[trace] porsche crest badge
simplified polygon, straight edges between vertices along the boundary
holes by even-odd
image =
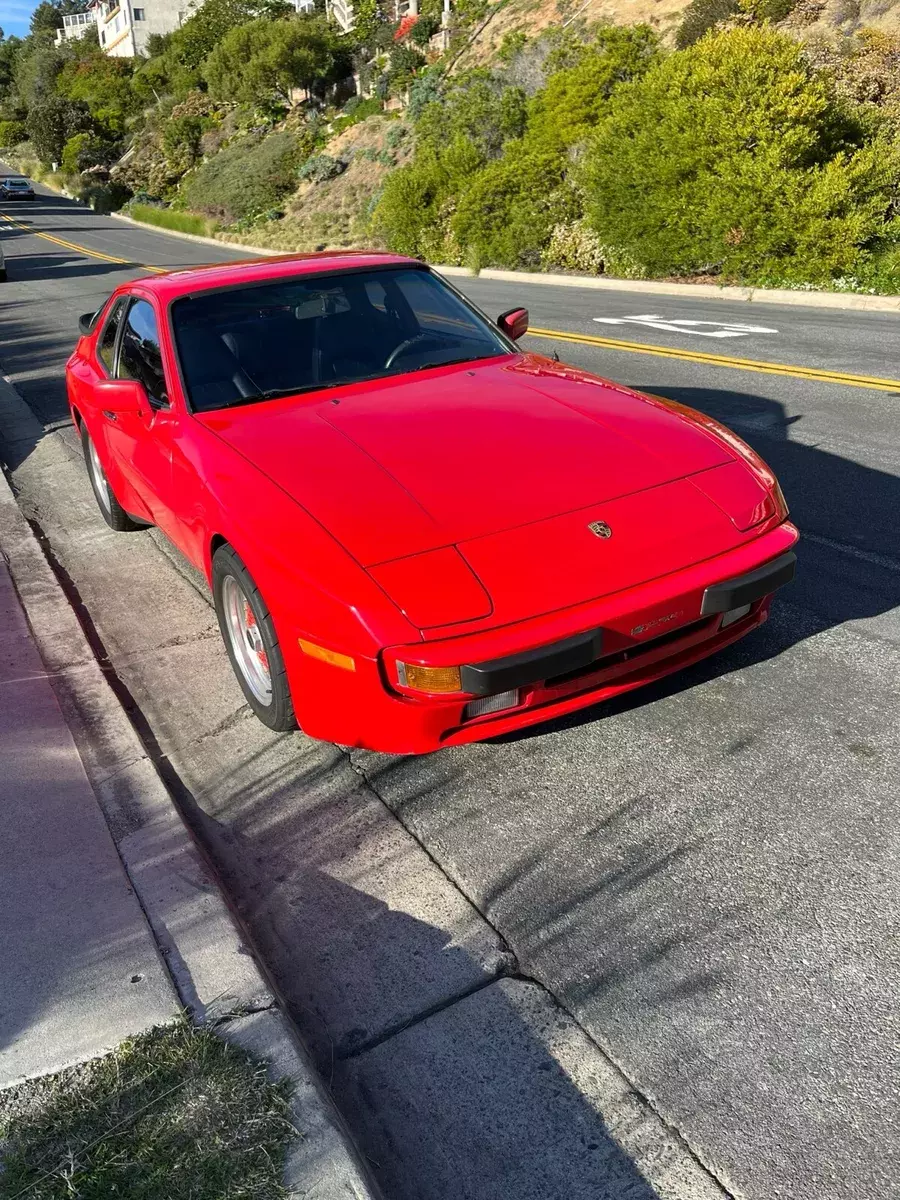
[[[587,526],[588,530],[595,536],[602,539],[609,539],[612,535],[612,529],[604,520],[590,522]]]

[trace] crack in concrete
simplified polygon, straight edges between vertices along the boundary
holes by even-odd
[[[379,1035],[351,1051],[337,1055],[339,1061],[348,1061],[389,1041],[401,1033],[447,1010],[471,995],[486,989],[506,977],[538,987],[567,1015],[595,1048],[620,1074],[634,1094],[653,1114],[670,1135],[709,1177],[722,1192],[725,1200],[737,1200],[736,1196],[681,1131],[664,1116],[653,1099],[643,1092],[613,1055],[544,982],[520,969],[518,956],[502,932],[450,874],[409,825],[390,806],[367,775],[364,767],[354,761],[353,750],[341,747],[342,751],[354,772],[428,857],[451,886],[455,888],[478,913],[495,934],[515,965],[511,972],[501,971],[491,978]]]

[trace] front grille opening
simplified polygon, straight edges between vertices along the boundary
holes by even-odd
[[[548,679],[544,682],[546,687],[552,687],[574,681],[607,668],[638,659],[650,649],[656,649],[677,641],[705,627],[711,626],[715,618],[707,617],[669,631],[659,636],[640,643],[610,655],[603,656],[591,663]]]

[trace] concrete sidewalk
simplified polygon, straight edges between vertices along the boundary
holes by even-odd
[[[271,990],[207,862],[191,836],[93,651],[73,608],[0,473],[0,1089],[99,1055],[133,1034],[184,1013],[267,1065],[269,1078],[287,1080],[291,1086],[290,1117],[298,1135],[288,1150],[282,1180],[289,1196],[341,1200],[375,1200],[378,1193],[321,1078]],[[17,437],[37,446],[44,434],[6,380],[0,375],[0,440]]]
[[[176,1016],[178,1001],[138,902],[132,890],[39,655],[4,561],[0,558],[0,914],[0,1088],[34,1075],[52,1072],[108,1051],[127,1037]]]

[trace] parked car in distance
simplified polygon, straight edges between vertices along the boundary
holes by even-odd
[[[0,200],[32,200],[36,199],[32,184],[27,179],[20,177],[4,177],[0,182]]]
[[[774,591],[794,576],[797,533],[774,475],[753,450],[726,427],[680,404],[645,395],[517,347],[529,314],[516,307],[492,322],[436,272],[417,260],[371,252],[327,252],[194,268],[123,283],[97,313],[81,318],[81,337],[66,367],[69,402],[98,506],[113,530],[156,525],[209,579],[224,644],[249,706],[270,729],[295,729],[339,744],[413,754],[509,732],[589,705],[667,675],[738,640],[765,622]]]

